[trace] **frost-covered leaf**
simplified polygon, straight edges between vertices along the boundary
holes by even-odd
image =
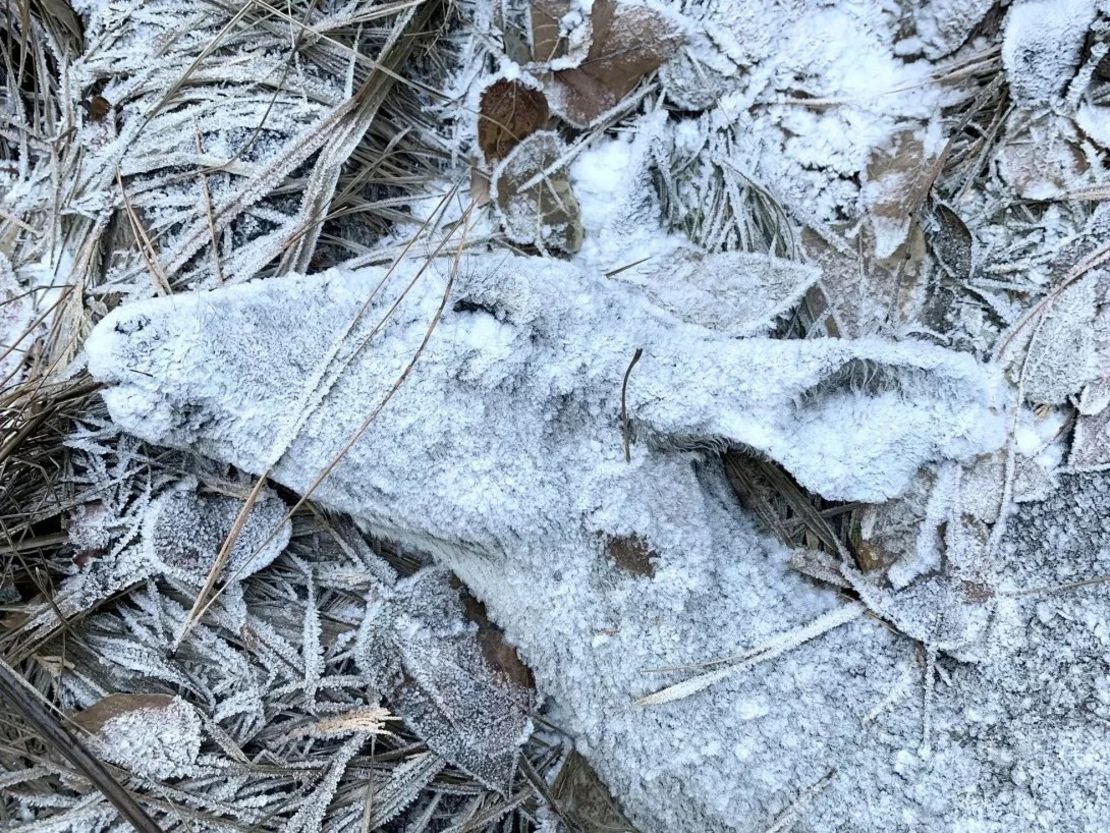
[[[600,116],[617,105],[636,85],[643,76],[657,69],[674,54],[685,38],[677,20],[658,8],[636,0],[595,0],[591,7],[591,43],[585,59],[580,66],[558,70],[555,74],[555,105],[562,116],[575,126],[588,127]]]
[[[1013,499],[1015,504],[1035,502],[1047,499],[1057,487],[1058,483],[1059,470],[1055,468],[1048,468],[1035,459],[1019,456],[1016,460],[1012,487]]]
[[[997,156],[998,170],[1003,179],[1012,186],[1020,198],[1033,200],[1044,200],[1059,197],[1077,184],[1081,183],[1090,166],[1081,148],[1073,126],[1062,117],[1036,121],[1030,125],[1028,134],[1012,140],[999,149]]]
[[[940,202],[933,205],[932,216],[932,227],[929,239],[931,249],[938,262],[952,277],[961,280],[966,280],[970,277],[973,263],[973,239],[971,233],[962,219],[953,209]]]
[[[198,493],[196,482],[186,479],[166,492],[151,505],[143,524],[143,548],[150,562],[165,573],[193,584],[203,584],[243,505],[242,500],[225,496]],[[264,487],[237,538],[220,580],[242,579],[270,564],[288,544],[291,533],[291,523],[285,518],[287,507],[274,490]]]
[[[659,269],[646,276],[634,278],[623,273],[614,276],[640,286],[653,301],[682,320],[737,337],[767,334],[776,318],[795,305],[820,276],[818,270],[800,263],[754,253],[733,252],[705,255],[681,249],[662,262]]]
[[[1014,100],[1020,105],[1029,108],[1047,106],[1060,97],[1074,76],[1079,65],[1085,37],[1096,12],[1096,0],[1023,0],[1012,6],[1006,19],[1002,47],[1002,58]]]
[[[1059,404],[1099,376],[1106,369],[1100,365],[1095,328],[1098,275],[1089,275],[1067,287],[1056,297],[1040,319],[1029,322],[1026,326],[1033,329],[1022,371],[1026,400],[1034,403]]]
[[[570,0],[530,0],[528,7],[532,60],[544,64],[563,66],[579,64],[586,57],[591,27],[590,18]]]
[[[564,17],[570,10],[570,3],[566,0],[532,0],[529,7],[531,42],[533,60],[540,62],[547,62],[561,55],[564,50],[563,44],[562,21]]]
[[[874,255],[878,261],[888,261],[896,255],[906,242],[920,207],[933,181],[930,159],[919,131],[906,129],[894,136],[891,143],[874,151],[867,166],[862,196],[867,207],[874,239]]]
[[[932,0],[931,2],[913,5],[912,12],[917,34],[921,41],[926,56],[931,59],[941,58],[955,51],[965,43],[975,28],[995,4],[994,0]]]
[[[1078,402],[1078,413],[1085,416],[1095,416],[1104,411],[1110,404],[1110,375],[1094,381],[1083,390]]]
[[[367,622],[360,637],[362,661],[379,690],[396,711],[428,744],[430,748],[500,792],[506,792],[515,767],[520,745],[530,733],[530,692],[497,673],[483,656],[476,638],[477,628],[465,619],[457,592],[448,585],[446,572],[428,569],[398,583],[393,592]]]
[[[1106,407],[1094,414],[1081,414],[1077,416],[1068,464],[1071,469],[1077,471],[1099,471],[1110,468],[1110,407]]]
[[[503,158],[526,137],[545,127],[549,117],[548,104],[541,90],[531,88],[520,80],[500,79],[489,86],[482,92],[480,100],[478,131],[478,143],[488,162],[495,162]]]
[[[491,185],[506,234],[513,242],[575,252],[580,248],[583,234],[578,205],[565,168],[557,167],[567,148],[555,132],[542,131],[534,133],[515,147],[494,170]]]
[[[73,721],[95,735],[91,744],[94,752],[107,760],[140,774],[159,779],[180,777],[192,771],[201,745],[201,722],[193,707],[177,696],[151,694],[112,694],[73,717]]]

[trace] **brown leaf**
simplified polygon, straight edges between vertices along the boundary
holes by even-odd
[[[922,204],[933,182],[934,170],[923,144],[914,129],[906,129],[895,135],[890,145],[875,149],[867,165],[863,195],[869,210],[870,227],[874,238],[874,256],[879,262],[888,265],[899,258],[900,249],[910,236]]]
[[[95,734],[110,720],[135,711],[144,710],[152,710],[161,711],[169,708],[175,699],[173,695],[163,694],[134,694],[119,693],[106,696],[90,707],[72,716],[72,721],[89,732]]]
[[[565,45],[561,36],[561,19],[570,9],[569,0],[533,0],[530,7],[532,42],[532,58],[538,62],[547,62],[565,54]]]
[[[562,114],[571,124],[586,128],[605,112],[616,106],[624,96],[633,90],[641,78],[657,69],[674,55],[684,40],[684,35],[676,23],[662,12],[646,5],[616,0],[595,0],[591,11],[592,41],[586,58],[580,66],[555,72],[555,80],[562,92]]]
[[[85,110],[91,120],[96,122],[103,120],[110,110],[112,106],[110,102],[101,95],[94,95],[86,100],[78,102]]]
[[[527,136],[545,127],[550,114],[547,102],[542,92],[535,90],[516,80],[501,79],[488,86],[481,95],[479,113],[478,142],[487,160],[493,162],[502,159]]]
[[[565,168],[547,172],[555,166],[567,149],[556,133],[542,131],[533,134],[516,147],[494,170],[492,188],[506,234],[513,242],[574,252],[580,248],[583,234],[578,203],[574,195]]]

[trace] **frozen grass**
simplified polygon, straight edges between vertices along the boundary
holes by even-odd
[[[4,191],[38,183],[0,211],[0,256],[46,300],[6,352],[0,407],[0,683],[5,715],[0,724],[0,823],[18,830],[49,822],[74,829],[121,829],[111,805],[140,829],[273,830],[389,829],[526,829],[539,815],[560,813],[549,783],[570,752],[555,730],[532,739],[503,796],[446,762],[395,720],[319,735],[312,727],[371,705],[349,651],[340,649],[362,620],[352,603],[382,569],[357,561],[367,549],[355,530],[347,530],[336,562],[334,523],[307,504],[294,516],[295,540],[279,564],[242,586],[259,632],[220,617],[222,597],[186,631],[189,610],[203,595],[171,580],[105,581],[101,593],[61,594],[56,583],[125,543],[154,485],[171,481],[193,462],[158,449],[135,446],[98,422],[94,383],[68,367],[92,322],[142,277],[149,293],[177,292],[202,280],[236,279],[235,244],[259,236],[258,222],[271,231],[269,247],[253,253],[254,274],[318,268],[364,253],[407,212],[412,193],[425,188],[447,154],[423,110],[433,92],[406,80],[406,62],[419,62],[423,78],[443,77],[450,50],[436,46],[450,13],[437,3],[396,3],[324,17],[315,3],[161,4],[148,21],[168,34],[144,60],[166,67],[149,91],[127,92],[126,73],[151,69],[108,60],[84,89],[72,77],[84,47],[79,19],[64,1],[7,3],[0,32],[4,83],[0,154]],[[73,752],[73,738],[95,749],[89,730],[65,715],[118,691],[184,695],[204,718],[204,744],[185,776],[172,781]],[[129,174],[127,159],[142,155],[143,135],[170,138],[159,125],[210,95],[216,109],[187,121],[179,149],[194,145],[198,157]],[[234,131],[235,154],[221,162],[207,149],[236,93],[254,102],[255,127]],[[204,208],[167,218],[145,196],[150,188],[175,188]],[[82,546],[70,547],[75,512],[112,514]],[[243,497],[247,487],[210,466],[203,475],[205,489]],[[139,138],[114,151],[103,143],[107,118]],[[328,646],[311,662],[295,648],[310,631]],[[239,53],[248,48],[269,72],[244,78]],[[392,563],[404,574],[422,562],[397,552]],[[302,568],[324,558],[336,564],[329,577]],[[234,692],[244,712],[237,718],[227,698]],[[159,640],[185,633],[173,651]],[[121,82],[126,100],[107,100]],[[285,196],[304,193],[300,206]]]
[[[4,299],[0,322],[21,321],[0,347],[0,657],[0,697],[19,705],[0,718],[0,825],[18,829],[125,830],[107,802],[142,829],[329,830],[534,830],[560,819],[573,829],[616,830],[627,824],[590,769],[542,714],[510,783],[500,793],[433,752],[410,728],[373,711],[352,647],[363,613],[356,601],[376,594],[383,576],[412,574],[425,555],[391,550],[291,494],[293,542],[270,568],[226,587],[204,588],[162,575],[98,574],[88,566],[133,544],[148,502],[188,473],[204,495],[245,499],[263,486],[228,469],[124,438],[107,423],[93,383],[75,360],[92,325],[121,301],[348,263],[387,263],[399,252],[457,252],[491,245],[532,254],[545,248],[511,241],[465,197],[466,148],[477,119],[477,91],[509,58],[527,62],[528,24],[522,3],[328,5],[313,0],[122,3],[112,26],[88,33],[66,0],[12,0],[0,13],[0,279],[9,265],[23,298]],[[619,104],[584,130],[562,129],[566,152],[539,179],[564,177],[589,154],[669,118],[672,127],[643,142],[639,186],[666,228],[711,251],[741,249],[818,263],[825,278],[776,324],[777,337],[911,335],[1013,362],[1018,386],[1036,388],[1036,369],[1072,357],[1051,347],[1071,286],[1090,290],[1108,257],[1099,205],[1110,193],[1101,162],[1108,137],[1101,113],[1109,101],[1104,22],[1077,41],[1071,24],[1006,35],[1003,3],[912,3],[921,44],[906,46],[906,64],[925,56],[931,69],[874,101],[820,85],[820,69],[753,93],[739,113],[712,115],[673,65],[645,77]],[[929,522],[928,481],[892,507],[829,502],[804,490],[776,464],[734,449],[725,454],[725,472],[746,506],[783,541],[810,553],[795,566],[815,580],[846,587],[837,558],[878,576]],[[66,756],[67,733],[96,746],[75,713],[115,692],[182,696],[203,724],[203,744],[181,777],[161,778],[91,757]],[[991,553],[1006,546],[1006,512],[1036,492],[1023,478],[1051,479],[1074,423],[1101,419],[1096,408],[1075,410],[1061,398],[1014,414],[1014,439],[1000,463],[1001,520],[983,523]],[[775,168],[782,145],[839,112],[862,112],[886,130],[862,165],[828,150],[828,168],[792,159]],[[673,4],[709,30],[765,6],[738,2]],[[787,798],[768,830],[788,830],[827,783],[827,776]],[[1059,38],[1044,49],[1063,78],[1016,64],[1021,38]],[[1028,576],[1025,589],[1093,586],[1100,576]],[[616,277],[643,264],[620,247],[605,269]],[[689,70],[714,95],[719,63]],[[142,34],[124,49],[112,40],[136,20]],[[906,175],[909,187],[868,192],[869,185]],[[916,96],[935,105],[929,139]],[[1105,449],[1095,445],[1088,466],[1105,469]],[[79,573],[96,577],[75,593],[69,580]],[[1052,106],[1029,106],[1029,95],[1053,96]],[[937,658],[925,664],[930,698]]]

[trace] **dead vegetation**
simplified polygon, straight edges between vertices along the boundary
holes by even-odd
[[[909,333],[1013,362],[1014,376],[1032,406],[1066,410],[1071,467],[1090,472],[1110,466],[1102,334],[1090,335],[1106,316],[1104,199],[1106,136],[1099,121],[1030,110],[1015,100],[1000,51],[1003,4],[996,3],[937,64],[934,81],[946,89],[943,142],[927,147],[916,122],[874,153],[849,187],[865,191],[860,215],[822,222],[767,178],[736,163],[751,156],[742,123],[714,121],[697,93],[722,94],[711,67],[689,84],[683,59],[689,36],[658,10],[617,2],[594,2],[589,39],[559,29],[564,4],[536,1],[529,16],[510,3],[494,11],[500,43],[448,37],[469,10],[429,0],[323,10],[319,3],[122,3],[109,25],[91,34],[65,0],[22,0],[5,5],[0,36],[5,82],[0,94],[0,323],[19,322],[15,341],[0,346],[0,697],[12,706],[0,723],[0,822],[14,831],[154,829],[316,830],[532,830],[555,818],[574,830],[619,830],[628,824],[591,770],[529,701],[530,674],[471,608],[480,635],[462,647],[477,687],[539,727],[509,765],[493,769],[457,737],[436,734],[457,721],[455,713],[401,723],[395,703],[422,710],[455,680],[429,684],[410,666],[379,682],[386,705],[371,697],[357,650],[364,605],[425,562],[420,554],[391,551],[308,503],[293,512],[290,544],[268,570],[206,592],[170,573],[140,572],[129,558],[149,503],[188,471],[198,478],[190,494],[245,499],[255,485],[238,473],[125,439],[104,422],[93,384],[74,361],[92,324],[122,300],[376,259],[406,247],[442,248],[443,210],[419,242],[389,236],[398,223],[412,223],[415,198],[442,200],[443,172],[470,168],[488,187],[499,229],[452,246],[498,245],[550,254],[578,252],[585,233],[567,166],[592,142],[648,111],[678,113],[697,125],[696,144],[656,135],[644,171],[666,226],[707,251],[756,251],[819,264],[823,281],[781,318],[777,336],[797,338]],[[732,449],[724,467],[744,506],[789,546],[852,557],[862,573],[879,573],[898,559],[925,519],[921,494],[889,507],[829,502],[805,492],[781,467]],[[146,771],[111,756],[97,738],[114,717],[125,740],[136,724],[165,721],[171,708],[184,753]],[[539,81],[495,79],[466,101],[439,88],[464,50],[485,71],[500,56],[540,65],[581,52],[578,65],[535,73]],[[1060,91],[1072,104],[1103,108],[1110,97],[1103,23],[1088,34],[1079,67]],[[650,543],[632,537],[606,542],[618,568],[649,580],[655,571]],[[839,106],[817,90],[752,102],[752,110],[785,105],[815,112]],[[1025,458],[1010,450],[1000,489],[1013,499]],[[472,128],[481,156],[459,163],[456,131]],[[469,121],[442,114],[470,108]]]
[[[20,324],[15,342],[2,345],[0,411],[0,701],[0,822],[6,829],[165,830],[524,830],[561,811],[548,786],[571,752],[554,727],[534,736],[496,785],[446,760],[378,702],[353,650],[366,599],[423,562],[397,552],[391,565],[372,556],[360,535],[306,505],[296,513],[291,543],[271,570],[221,585],[199,623],[189,613],[205,595],[187,574],[167,566],[152,572],[129,556],[143,538],[142,519],[155,496],[189,472],[200,477],[187,493],[207,501],[246,497],[250,486],[234,473],[133,442],[103,422],[90,380],[71,363],[92,323],[124,296],[168,293],[296,270],[317,269],[364,254],[409,211],[410,199],[438,174],[449,152],[426,113],[439,93],[409,80],[414,65],[425,80],[443,76],[450,51],[439,44],[453,12],[437,2],[351,6],[334,13],[317,4],[118,3],[111,21],[89,34],[65,1],[7,3],[0,32],[4,74],[0,161],[5,201],[0,212],[0,307]],[[390,692],[401,703],[437,694],[424,683]],[[430,714],[416,725],[434,735],[460,716]],[[525,725],[532,707],[521,701],[515,719]],[[459,754],[480,772],[483,756]],[[151,747],[151,727],[165,736]]]

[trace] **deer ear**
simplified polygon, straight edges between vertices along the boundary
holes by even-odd
[[[632,375],[627,401],[632,415],[656,441],[683,446],[736,447],[757,451],[781,464],[805,487],[829,499],[881,502],[902,494],[921,465],[935,459],[966,459],[1001,447],[1005,436],[1003,383],[998,368],[979,364],[972,357],[922,343],[831,339],[800,341],[709,338],[696,347],[665,344],[647,351]]]

